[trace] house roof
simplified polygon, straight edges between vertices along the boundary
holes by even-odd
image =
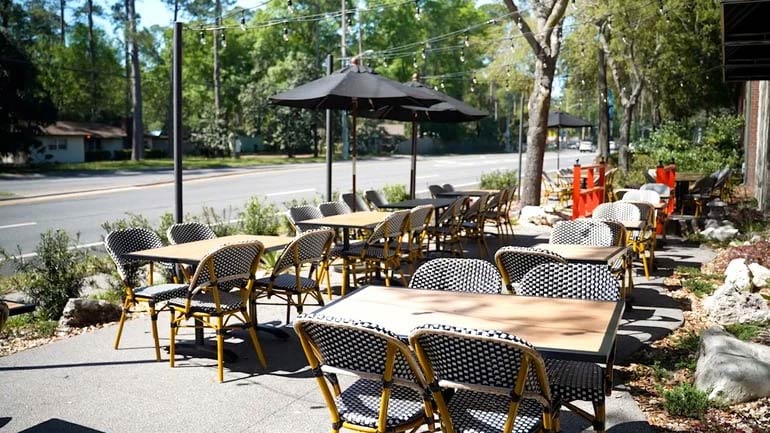
[[[98,138],[122,138],[127,136],[125,130],[119,127],[97,123],[62,121],[58,121],[47,126],[41,127],[41,135],[60,136],[84,136],[89,135]]]
[[[722,39],[724,75],[725,81],[738,81],[765,80],[770,78],[770,33],[767,26],[767,18],[770,13],[770,0],[722,0]]]

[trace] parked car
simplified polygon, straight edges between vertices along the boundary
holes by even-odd
[[[578,150],[581,152],[592,152],[594,151],[594,147],[592,142],[590,141],[581,141],[578,146]]]

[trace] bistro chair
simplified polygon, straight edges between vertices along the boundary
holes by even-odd
[[[462,221],[463,207],[467,199],[467,195],[457,198],[454,202],[442,212],[434,225],[428,225],[426,229],[429,238],[433,238],[435,244],[438,251],[443,245],[444,251],[448,251],[450,255],[461,257],[463,256],[463,250],[461,241],[459,237]]]
[[[343,428],[361,432],[401,432],[412,431],[427,423],[430,431],[434,431],[433,410],[422,373],[409,347],[393,333],[373,323],[316,316],[299,316],[293,325],[330,414],[333,432],[337,433]],[[358,378],[343,390],[337,377],[339,373]]]
[[[650,189],[640,190],[642,189],[636,190],[633,189],[626,192],[621,201],[640,202],[646,202],[654,206],[659,204],[661,202],[660,195],[654,190]]]
[[[254,297],[256,304],[261,299],[269,299],[274,296],[286,304],[286,322],[289,323],[291,307],[294,306],[300,315],[309,296],[315,299],[318,305],[324,306],[323,296],[320,291],[319,281],[325,276],[328,294],[331,298],[331,285],[328,270],[328,255],[335,234],[331,229],[323,230],[308,231],[294,239],[290,244],[285,247],[274,266],[270,276],[255,280]],[[308,277],[301,277],[301,270],[304,265],[311,265]],[[314,273],[316,278],[311,278]]]
[[[468,258],[435,258],[424,263],[416,270],[409,283],[409,287],[420,289],[500,294],[502,290],[503,282],[500,273],[493,264],[485,260]]]
[[[157,234],[145,228],[129,228],[110,232],[105,239],[105,246],[107,251],[115,264],[125,291],[125,296],[122,307],[122,312],[113,348],[118,349],[124,325],[127,315],[139,311],[148,311],[150,315],[152,335],[154,342],[156,360],[160,361],[160,348],[157,327],[157,313],[165,309],[165,305],[158,306],[171,298],[184,295],[187,286],[183,284],[153,284],[154,263],[150,261],[127,259],[125,255],[134,252],[163,246],[161,240]],[[147,274],[147,285],[139,284],[139,268],[149,264]]]
[[[406,241],[401,243],[401,248],[409,267],[410,274],[414,274],[414,265],[425,257],[424,252],[427,248],[427,231],[434,209],[431,205],[421,205],[411,209],[409,215],[406,233],[407,237]]]
[[[642,185],[639,189],[642,191],[652,191],[656,192],[660,196],[669,196],[671,191],[669,186],[665,184],[661,183],[647,183]]]
[[[209,226],[198,222],[190,222],[186,223],[180,223],[174,224],[167,229],[167,236],[171,244],[181,244],[190,242],[217,238],[217,236]]]
[[[688,204],[692,204],[695,217],[701,216],[703,213],[705,203],[709,201],[712,195],[712,191],[716,182],[716,177],[710,175],[702,178],[697,181],[684,196],[680,214],[684,213],[685,208]]]
[[[490,195],[484,192],[466,209],[462,216],[462,222],[460,227],[462,230],[462,237],[471,240],[476,240],[479,253],[486,257],[490,257],[488,246],[485,235],[485,225],[487,208]]]
[[[223,382],[224,335],[226,330],[247,328],[258,359],[262,367],[266,368],[266,362],[254,326],[255,322],[247,311],[247,307],[254,284],[254,278],[264,247],[260,241],[246,241],[223,246],[207,254],[199,263],[187,289],[181,296],[168,300],[171,311],[170,354],[170,365],[173,369],[175,362],[175,341],[179,328],[200,326],[214,329],[217,341],[218,381]],[[197,320],[195,325],[185,325],[186,321],[191,318]],[[231,324],[231,319],[236,319],[239,323]]]
[[[348,214],[352,212],[351,208],[347,204],[343,202],[337,201],[332,201],[319,204],[318,208],[321,213],[323,217],[337,215]]]
[[[495,255],[495,261],[498,269],[502,277],[505,287],[513,293],[523,277],[528,271],[537,266],[544,263],[567,263],[563,257],[553,252],[546,250],[515,246],[504,246],[497,251]]]
[[[432,198],[436,198],[440,196],[440,194],[446,192],[442,186],[440,185],[429,185],[428,188],[431,194]]]
[[[295,233],[299,235],[309,230],[314,230],[319,227],[314,226],[302,224],[302,221],[312,219],[321,218],[325,215],[315,206],[311,205],[304,205],[300,206],[296,206],[288,208],[287,217]]]
[[[450,184],[447,183],[442,185],[444,192],[454,192],[455,190],[454,186],[451,184]]]
[[[343,201],[353,212],[368,211],[371,210],[364,200],[360,195],[351,193],[343,193],[342,198]]]
[[[612,388],[612,374],[614,359],[614,347],[605,369],[594,363],[575,361],[556,360],[550,359],[545,362],[554,396],[572,411],[591,422],[597,432],[604,432],[606,419],[605,410],[605,396],[610,395]],[[517,291],[519,295],[555,298],[566,298],[602,301],[620,301],[620,293],[618,283],[603,265],[549,263],[537,266],[524,276]],[[594,409],[593,415],[573,405],[575,400],[590,401]]]
[[[376,210],[383,209],[388,203],[387,199],[382,195],[382,193],[376,190],[367,190],[365,193],[365,197],[371,206]]]
[[[554,180],[547,172],[543,171],[541,181],[542,179],[543,195],[546,200],[554,199],[558,201],[560,206],[566,206],[571,199],[573,194],[571,186],[564,182],[561,177],[558,177],[558,173],[554,173],[558,180]]]
[[[628,237],[627,244],[635,254],[638,254],[642,263],[645,274],[649,279],[649,272],[648,255],[653,258],[654,244],[654,228],[650,221],[654,212],[652,206],[648,203],[621,201],[620,202],[606,203],[601,204],[594,209],[593,218],[616,222],[629,221],[642,221],[643,224],[640,230],[633,230]]]
[[[477,432],[492,433],[512,432],[517,433],[554,432],[559,430],[559,407],[552,396],[543,358],[531,344],[515,336],[500,331],[459,328],[445,325],[428,324],[417,328],[410,333],[409,341],[416,354],[439,414],[443,433]],[[454,394],[447,400],[448,390],[453,390]]]
[[[731,170],[729,166],[725,166],[724,168],[716,173],[716,177],[714,185],[711,191],[711,198],[720,198],[726,201],[730,199],[731,193],[728,184],[729,178],[730,180]]]
[[[389,215],[375,227],[367,239],[363,242],[353,245],[348,249],[341,252],[346,272],[353,270],[356,263],[363,262],[367,276],[372,272],[380,270],[381,265],[384,269],[385,285],[390,286],[389,269],[391,272],[399,271],[403,285],[407,286],[400,260],[400,245],[409,214],[409,210],[395,211]]]
[[[581,218],[573,220],[561,221],[554,226],[550,236],[550,244],[569,244],[599,246],[621,246],[625,245],[626,238],[625,229],[622,224],[610,221],[602,221],[590,218]]]

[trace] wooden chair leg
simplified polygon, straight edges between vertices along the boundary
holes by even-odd
[[[598,433],[605,433],[605,420],[606,422],[605,406],[604,402],[599,403],[595,402],[593,404],[595,416],[594,425],[594,430]]]
[[[170,367],[174,369],[175,363],[175,340],[177,332],[177,328],[178,324],[176,322],[175,312],[172,308],[170,311],[170,322],[169,355],[169,359]]]
[[[123,308],[118,326],[118,330],[114,344],[114,349],[117,350],[119,346],[119,344],[122,334],[123,328],[131,303],[129,299],[125,299],[123,304]]]
[[[249,326],[248,331],[251,338],[254,349],[257,356],[260,364],[263,369],[267,367],[266,361],[254,326]],[[250,318],[247,311],[243,310],[242,313],[244,316],[246,323],[253,323]]]
[[[223,382],[223,369],[224,347],[224,337],[223,320],[221,316],[218,316],[216,323],[217,354],[217,361],[218,379],[220,383]]]
[[[149,303],[149,309],[151,321],[151,325],[152,335],[154,342],[155,353],[156,357],[156,361],[161,361],[160,354],[160,350],[158,333],[157,324],[157,312],[155,309],[154,303]]]

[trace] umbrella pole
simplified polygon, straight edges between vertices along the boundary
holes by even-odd
[[[354,106],[352,112],[352,134],[353,142],[351,154],[352,160],[352,191],[354,199],[353,202],[353,212],[356,212],[358,210],[356,204],[357,200],[355,200],[356,194],[356,171],[357,149],[357,107],[354,102]]]
[[[557,152],[557,170],[560,170],[560,129],[561,128],[557,127],[556,147]]]
[[[415,200],[416,190],[416,170],[417,148],[417,123],[414,121],[412,121],[411,142],[411,158],[410,181],[410,198]]]

